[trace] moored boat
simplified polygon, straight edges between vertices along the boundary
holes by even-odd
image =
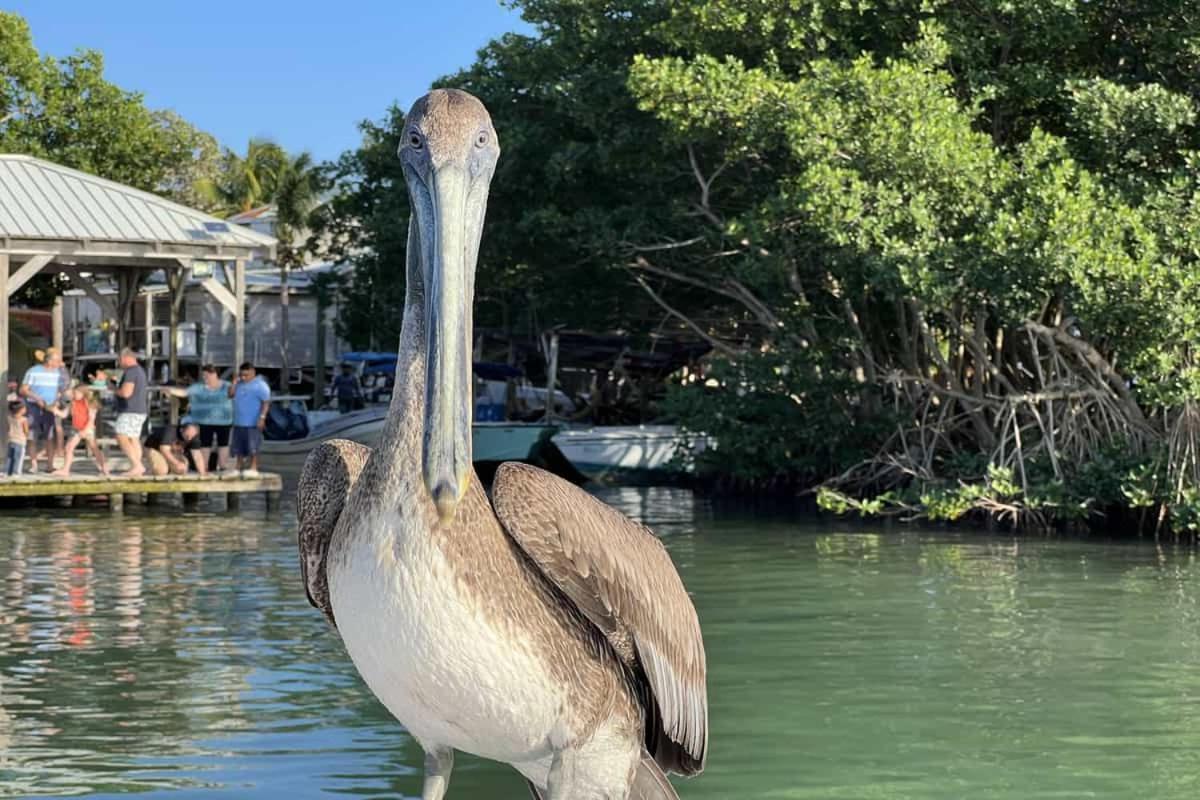
[[[707,437],[686,436],[674,425],[633,425],[629,426],[598,426],[563,430],[553,436],[552,441],[567,460],[583,475],[594,481],[629,483],[652,483],[666,481],[693,470],[691,457],[713,445]]]
[[[309,452],[321,442],[331,439],[348,439],[374,448],[381,439],[388,408],[382,405],[342,414],[336,414],[312,425],[303,438],[264,441],[260,457],[263,469],[285,473],[299,473]],[[554,424],[503,422],[476,422],[472,425],[474,462],[531,461],[536,458],[539,450],[561,427]]]

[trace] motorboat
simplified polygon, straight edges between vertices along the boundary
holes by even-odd
[[[585,477],[599,482],[646,483],[663,482],[694,471],[694,457],[714,445],[708,436],[684,433],[675,425],[633,425],[629,426],[603,426],[568,428],[555,434],[551,440],[565,458]]]
[[[309,452],[320,442],[332,439],[347,439],[373,448],[380,441],[388,410],[387,406],[375,405],[343,414],[332,411],[309,411],[300,396],[284,396],[273,398],[267,433],[260,455],[262,469],[286,473],[299,473]],[[496,421],[475,421],[473,425],[473,456],[476,463],[511,461],[534,461],[540,450],[562,426],[551,423],[531,423]],[[294,434],[304,430],[303,435],[292,438],[272,438],[271,434],[281,428]],[[300,424],[297,418],[302,416],[304,423]]]

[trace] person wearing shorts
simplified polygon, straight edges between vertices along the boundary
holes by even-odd
[[[270,404],[270,389],[264,378],[257,375],[254,366],[247,361],[239,367],[239,373],[229,391],[229,395],[233,400],[233,425],[230,442],[230,454],[236,458],[238,467],[248,478],[258,475],[258,455],[261,448],[262,436]]]
[[[207,461],[200,458],[199,427],[192,422],[180,427],[170,424],[156,428],[144,441],[144,450],[147,464],[152,474],[158,476],[187,474],[190,470],[203,477],[207,476]]]
[[[30,472],[37,472],[37,465],[40,455],[45,455],[48,470],[54,470],[55,452],[55,416],[53,412],[60,400],[60,372],[61,360],[56,351],[45,354],[43,363],[37,364],[27,370],[20,385],[19,394],[25,399],[28,408]]]
[[[28,406],[24,401],[16,400],[8,403],[8,446],[4,474],[8,476],[18,476],[22,474],[29,429],[28,418]]]
[[[222,471],[228,468],[230,429],[233,423],[233,401],[230,395],[230,384],[220,379],[217,367],[207,363],[201,370],[201,380],[185,388],[164,386],[159,389],[168,395],[188,400],[188,414],[192,422],[198,426],[198,440],[199,456],[205,464],[209,464],[209,453],[214,447],[217,452],[217,470]]]
[[[96,438],[96,425],[100,408],[99,399],[89,386],[79,385],[70,391],[71,403],[66,411],[57,412],[57,418],[71,417],[72,433],[64,446],[64,462],[62,466],[50,474],[60,477],[69,476],[74,459],[74,452],[80,443],[84,443],[87,450],[92,456],[101,474],[107,477],[109,472],[105,458]]]
[[[142,461],[141,435],[148,415],[147,378],[145,371],[138,363],[136,355],[132,349],[124,348],[119,355],[119,364],[124,371],[115,391],[117,416],[115,423],[118,445],[129,460],[131,465],[124,477],[140,477],[146,471]]]

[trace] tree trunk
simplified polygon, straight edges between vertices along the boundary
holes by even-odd
[[[314,359],[314,383],[312,407],[317,409],[323,405],[325,381],[326,315],[327,307],[318,293],[316,325],[316,337]]]
[[[290,379],[289,343],[290,329],[289,306],[289,266],[285,260],[281,260],[280,271],[280,306],[281,314],[280,321],[281,329],[280,333],[281,383],[281,390],[286,394]]]

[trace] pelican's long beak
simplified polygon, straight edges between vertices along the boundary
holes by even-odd
[[[471,336],[474,262],[481,231],[481,220],[472,219],[467,209],[468,179],[465,167],[453,162],[444,164],[432,172],[429,188],[433,215],[431,235],[422,248],[430,256],[425,273],[425,308],[427,337],[426,388],[423,452],[423,479],[443,522],[451,519],[466,490],[472,466],[471,440],[472,432]]]

